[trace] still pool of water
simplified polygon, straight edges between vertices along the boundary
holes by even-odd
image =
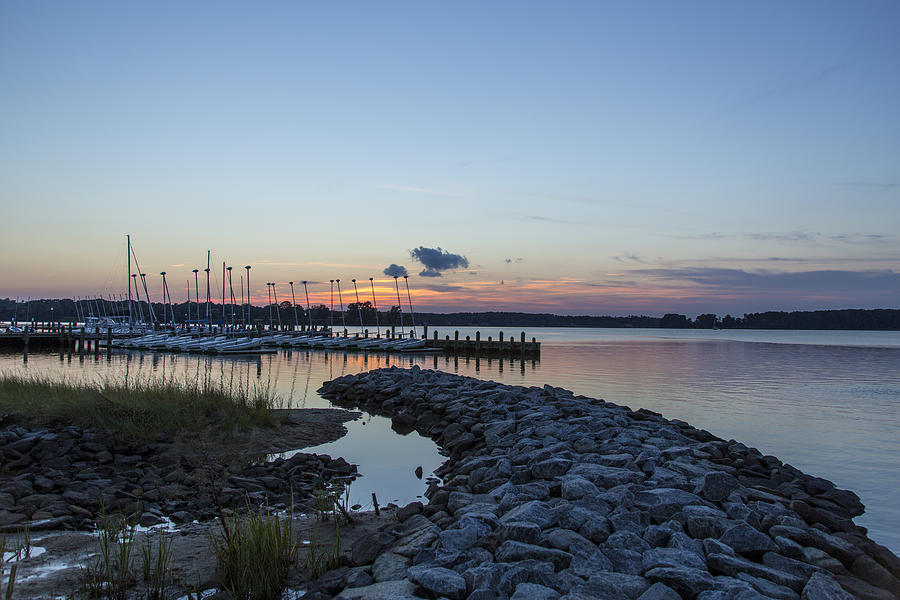
[[[311,351],[285,351],[253,359],[131,352],[84,356],[48,354],[0,355],[0,371],[33,373],[66,378],[158,378],[212,382],[233,386],[269,386],[279,394],[284,404],[296,407],[330,407],[316,392],[323,381],[346,374],[394,365],[432,368],[517,385],[553,385],[634,408],[643,407],[684,420],[724,438],[740,440],[801,469],[859,493],[868,511],[856,521],[869,528],[871,537],[896,551],[900,550],[900,508],[895,501],[900,466],[900,332],[726,331],[544,328],[527,331],[543,342],[541,360],[529,361]],[[359,465],[364,477],[352,486],[353,500],[369,506],[373,490],[381,503],[410,501],[421,495],[426,485],[412,474],[416,466],[422,466],[426,477],[443,461],[430,441],[414,434],[400,436],[390,430],[389,420],[369,415],[348,425],[349,436],[314,450],[339,455]],[[461,338],[474,334],[475,328],[440,328],[440,337],[459,329]],[[500,332],[482,329],[482,339]]]

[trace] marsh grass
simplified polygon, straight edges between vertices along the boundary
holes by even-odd
[[[172,579],[172,571],[173,555],[172,551],[173,541],[166,533],[162,533],[158,536],[155,546],[149,536],[142,547],[142,569],[143,579],[147,586],[146,600],[164,600],[165,590]]]
[[[217,560],[217,572],[222,588],[226,590],[237,600],[278,600],[281,596],[290,567],[296,560],[299,547],[294,528],[293,509],[283,516],[261,507],[255,510],[250,510],[243,516],[221,517],[224,537],[213,537],[212,544]]]
[[[132,568],[135,540],[135,527],[122,520],[107,516],[104,510],[98,523],[97,535],[99,547],[99,551],[95,559],[82,568],[82,582],[81,597],[87,599],[126,600],[129,589],[136,583]]]
[[[46,376],[0,373],[0,413],[13,415],[27,422],[42,424],[63,424],[102,430],[132,439],[147,439],[157,434],[173,434],[189,431],[193,433],[206,427],[213,427],[219,432],[245,431],[255,427],[268,427],[276,424],[274,409],[278,398],[266,387],[235,390],[211,383],[164,381],[149,379],[123,383],[107,380],[98,383],[59,381]]]

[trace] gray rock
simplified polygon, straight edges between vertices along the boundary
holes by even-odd
[[[371,584],[367,586],[345,589],[336,598],[336,600],[405,600],[414,598],[415,585],[411,582],[407,580],[402,580],[398,581],[389,581]]]
[[[649,588],[651,584],[645,578],[618,573],[601,571],[591,575],[587,582],[572,589],[568,596],[572,597],[577,594],[584,598],[623,598],[631,600],[635,600]]]
[[[853,600],[854,597],[842,588],[833,577],[819,573],[813,575],[802,589],[801,600]]]
[[[541,561],[551,562],[558,570],[568,567],[572,560],[573,556],[571,553],[563,551],[525,543],[513,541],[506,541],[500,546],[495,554],[496,558],[499,562],[514,562],[531,559]]]
[[[573,475],[569,474],[561,477],[561,493],[563,498],[569,500],[578,499],[587,496],[597,496],[600,492],[596,485],[584,477],[579,475]]]
[[[422,513],[424,508],[422,502],[414,501],[397,510],[396,514],[397,518],[400,522],[404,522],[411,516]]]
[[[708,556],[707,561],[711,572],[716,572],[737,577],[737,573],[747,573],[753,576],[765,579],[799,592],[806,583],[806,579],[799,577],[770,568],[737,556],[730,556],[723,554],[713,553]]]
[[[681,596],[673,589],[660,582],[652,584],[642,595],[638,597],[638,600],[681,600]]]
[[[395,538],[389,534],[380,532],[367,536],[362,536],[351,546],[351,556],[354,564],[359,565],[365,565],[370,564],[394,542]],[[395,548],[394,552],[397,552]]]
[[[412,562],[410,558],[390,552],[385,552],[377,557],[372,566],[372,576],[376,582],[399,580],[406,577],[407,570],[410,566]]]
[[[552,525],[556,519],[554,513],[546,503],[534,500],[520,504],[509,511],[501,517],[500,522],[504,523],[512,521],[523,521],[533,523],[542,529],[544,529]]]
[[[606,488],[611,488],[619,485],[638,482],[642,481],[644,477],[643,473],[622,468],[612,467],[597,464],[584,463],[575,465],[567,472],[572,475],[579,475],[589,480],[599,487]]]
[[[675,488],[657,488],[640,492],[635,495],[635,505],[639,508],[647,511],[658,523],[663,522],[682,510],[685,506],[694,505],[704,505],[705,501],[697,495]]]
[[[800,596],[791,589],[760,578],[754,577],[746,573],[738,573],[737,578],[749,584],[760,593],[767,597],[779,600],[797,600]]]
[[[532,476],[538,479],[552,479],[565,474],[572,467],[573,461],[566,459],[556,458],[545,460],[534,464],[531,468]]]
[[[709,501],[718,502],[727,499],[731,492],[738,488],[740,484],[735,478],[727,473],[719,471],[712,471],[705,474],[698,482],[694,490],[694,493]]]
[[[466,583],[464,577],[449,569],[441,567],[413,566],[408,569],[408,576],[413,582],[434,593],[456,600],[463,600],[466,596]]]
[[[350,569],[345,580],[347,588],[356,588],[371,585],[374,581],[372,576],[362,567]]]
[[[726,531],[719,537],[719,541],[731,547],[736,553],[752,557],[758,557],[767,552],[776,551],[778,548],[774,541],[765,534],[764,534],[745,523],[740,523]]]
[[[645,572],[644,577],[652,583],[660,582],[672,588],[682,596],[688,598],[695,598],[699,593],[713,588],[715,584],[713,577],[705,570],[682,567],[675,568],[669,567],[658,567]]]
[[[707,567],[705,559],[699,555],[690,551],[674,548],[653,548],[644,552],[642,556],[642,567],[644,572],[660,567],[679,568],[679,567],[705,570]]]
[[[409,522],[419,517],[426,522],[417,528],[412,528],[394,543],[391,549],[392,552],[411,558],[436,540],[440,531],[438,527],[420,515],[415,516],[407,521]]]
[[[561,596],[558,592],[551,588],[538,584],[526,582],[522,582],[516,586],[515,591],[510,600],[556,600]]]
[[[868,556],[862,555],[854,561],[850,569],[852,573],[872,585],[889,590],[896,595],[900,596],[900,581],[886,569]]]
[[[779,555],[773,552],[768,552],[762,556],[762,561],[766,566],[804,578],[808,579],[816,572],[823,572],[824,570],[819,567],[797,560]]]
[[[534,523],[522,521],[509,521],[502,524],[497,530],[496,535],[501,540],[512,540],[532,544],[537,543],[541,535],[541,528]]]

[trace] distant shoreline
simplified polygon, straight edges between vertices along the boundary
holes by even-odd
[[[545,327],[620,328],[730,329],[900,331],[900,309],[837,309],[810,311],[770,311],[745,314],[741,317],[706,313],[693,318],[677,313],[667,313],[661,317],[641,315],[620,316],[566,315],[504,311],[456,312],[448,313],[414,312],[416,324],[432,327],[461,326],[470,327]],[[0,299],[0,322],[5,323],[17,318],[20,323],[33,321],[70,323],[77,321],[75,305],[71,299],[46,299],[15,302],[12,298]],[[334,310],[334,323],[345,322],[347,327],[360,327],[360,315],[364,327],[375,327],[376,315],[370,304],[363,303],[359,312],[355,304],[348,304],[343,312]],[[409,326],[409,313],[404,309],[399,312],[395,306],[388,310],[378,310],[377,317],[381,327],[400,326],[399,319],[402,315],[404,326]],[[282,302],[277,310],[283,323],[292,323],[295,317],[295,307],[300,324],[306,324],[309,318],[304,307]],[[185,302],[164,309],[162,303],[152,303],[157,314],[166,314],[164,310],[173,312],[176,322],[183,322],[188,314],[189,305]],[[266,325],[272,317],[269,306],[252,306],[252,322]],[[326,306],[312,306],[312,324],[323,325],[332,321]],[[88,305],[98,312],[121,310],[127,315],[124,302],[104,300],[105,305]],[[211,322],[216,323],[222,319],[222,304],[210,302]],[[232,305],[225,304],[226,322],[230,322]],[[246,305],[236,304],[233,308],[238,316]],[[197,309],[197,303],[190,303],[191,316]],[[144,300],[142,305],[146,311],[147,304]]]

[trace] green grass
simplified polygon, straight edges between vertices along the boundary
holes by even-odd
[[[275,395],[267,388],[232,390],[220,385],[185,382],[147,380],[125,383],[105,381],[99,383],[60,381],[44,376],[0,373],[0,414],[5,413],[29,423],[75,425],[84,428],[93,428],[135,439],[146,439],[157,434],[195,433],[206,427],[214,427],[217,432],[245,431],[253,427],[263,427],[277,424],[272,408],[278,403]]]
[[[294,528],[293,510],[285,516],[280,516],[264,508],[260,508],[240,517],[222,517],[224,536],[213,538],[213,548],[217,558],[217,572],[222,588],[228,591],[235,600],[280,600],[289,570],[296,560],[299,547]]]

